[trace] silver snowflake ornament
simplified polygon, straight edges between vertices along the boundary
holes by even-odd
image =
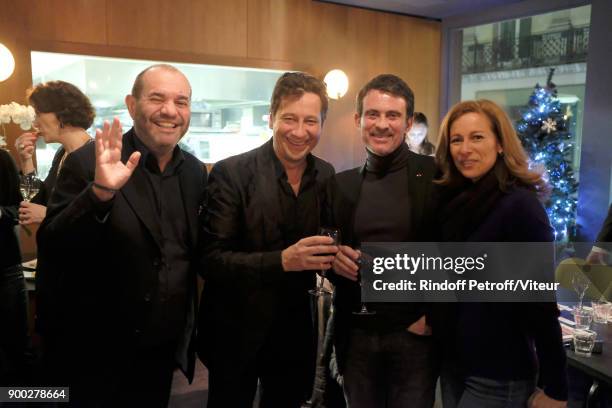
[[[547,120],[542,123],[541,129],[542,131],[546,131],[549,134],[557,130],[556,127],[557,124],[556,121],[552,120],[553,119],[549,118]]]

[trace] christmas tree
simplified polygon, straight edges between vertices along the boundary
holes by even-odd
[[[572,160],[574,148],[573,137],[568,129],[568,116],[562,112],[561,104],[557,96],[556,85],[551,81],[555,70],[551,67],[545,88],[537,83],[527,105],[521,112],[522,117],[517,123],[517,131],[522,143],[530,158],[532,167],[542,167],[546,170],[545,176],[551,188],[551,194],[545,206],[552,225],[555,231],[555,240],[564,241],[575,237],[576,229],[577,182],[573,171]]]

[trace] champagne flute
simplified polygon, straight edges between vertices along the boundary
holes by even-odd
[[[316,289],[309,290],[310,294],[317,297],[332,294],[329,290],[324,287],[324,281],[326,277],[326,270],[321,270],[320,273],[321,278],[319,280]],[[323,236],[327,236],[333,238],[333,243],[329,246],[335,246],[339,245],[340,241],[340,232],[338,228],[321,227],[319,231],[319,235]]]
[[[361,307],[359,311],[353,311],[352,314],[357,315],[374,315],[377,313],[368,309],[366,304],[363,300],[363,283],[362,270],[364,263],[370,260],[370,256],[362,253],[359,258],[356,262],[359,266],[358,273],[358,282],[362,292],[361,297]]]
[[[579,297],[579,308],[582,308],[583,300],[585,293],[589,286],[589,281],[582,271],[579,271],[572,276],[572,284],[574,289]]]

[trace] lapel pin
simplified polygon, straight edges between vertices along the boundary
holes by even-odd
[[[421,177],[422,175],[422,173],[416,173],[416,177]]]

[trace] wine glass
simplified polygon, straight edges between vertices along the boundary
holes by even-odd
[[[310,294],[317,297],[332,294],[329,290],[324,287],[324,282],[326,275],[326,270],[321,270],[320,273],[321,278],[318,282],[316,289],[309,290]],[[319,231],[319,235],[331,237],[333,239],[333,243],[329,245],[331,246],[339,245],[340,241],[340,233],[339,229],[335,228],[325,227],[321,227]]]
[[[365,262],[370,261],[370,256],[362,253],[358,260],[355,262],[359,265],[358,274],[358,282],[362,290],[363,288],[362,268]],[[377,313],[368,309],[366,304],[363,300],[363,293],[361,296],[361,306],[359,311],[357,313],[356,311],[352,312],[355,315],[374,315]]]
[[[589,286],[589,281],[582,271],[579,271],[572,276],[572,284],[574,289],[579,297],[579,308],[582,308],[583,300],[585,293]]]
[[[36,177],[36,173],[34,172],[29,174],[24,174],[20,176],[20,191],[24,200],[28,202],[39,192],[42,182],[41,180]]]

